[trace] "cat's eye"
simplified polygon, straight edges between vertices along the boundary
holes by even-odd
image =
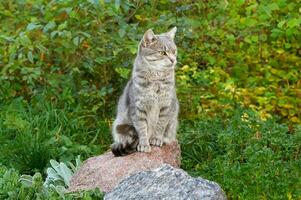
[[[164,51],[159,51],[160,55],[163,55],[161,56],[166,55],[168,54]]]

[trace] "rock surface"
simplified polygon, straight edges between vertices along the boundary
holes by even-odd
[[[67,190],[70,192],[81,190],[93,189],[99,187],[101,191],[107,192],[111,191],[119,182],[128,176],[135,174],[141,171],[150,170],[157,168],[161,166],[165,163],[172,165],[174,167],[179,167],[180,163],[180,148],[178,143],[175,142],[169,145],[165,145],[162,147],[152,147],[152,151],[149,153],[144,153],[136,152],[132,154],[126,156],[120,157],[115,157],[110,151],[102,155],[90,158],[84,162],[82,167],[74,175],[71,180],[69,189]]]
[[[127,178],[120,182],[116,188],[111,192],[106,194],[104,198],[106,200],[132,200],[153,199],[176,200],[181,200],[185,199],[194,200],[222,200],[227,199],[223,191],[217,183],[213,182],[200,178],[193,178],[184,171],[180,169],[176,169],[169,165],[164,165],[152,171],[146,171],[140,172]]]

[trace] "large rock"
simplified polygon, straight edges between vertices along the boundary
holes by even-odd
[[[225,200],[226,197],[223,191],[217,183],[213,182],[200,178],[193,178],[184,171],[180,169],[176,169],[169,165],[165,165],[157,169],[149,171],[140,172],[125,179],[112,191],[106,194],[104,198],[106,200],[149,200],[153,199],[176,200],[181,200],[185,199],[194,200]]]
[[[120,157],[115,157],[110,151],[102,155],[90,158],[84,162],[82,167],[74,175],[71,180],[69,190],[71,192],[81,190],[93,189],[99,187],[101,191],[107,192],[111,191],[118,183],[126,177],[130,175],[135,174],[141,171],[150,170],[157,168],[161,166],[165,163],[169,164],[175,167],[179,167],[180,163],[180,148],[177,142],[175,142],[169,145],[165,145],[162,147],[152,147],[152,151],[149,153],[144,153],[136,152],[132,154],[126,156]]]

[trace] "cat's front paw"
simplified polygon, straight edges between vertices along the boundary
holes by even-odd
[[[163,141],[161,139],[157,138],[151,138],[150,140],[150,144],[156,146],[161,147],[163,145]]]
[[[150,152],[151,150],[151,146],[149,145],[145,145],[139,144],[137,147],[137,151],[140,152]]]

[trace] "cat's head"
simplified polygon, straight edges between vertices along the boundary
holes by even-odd
[[[139,49],[138,54],[146,59],[150,65],[155,67],[164,69],[174,67],[176,64],[177,48],[174,39],[177,28],[175,27],[168,32],[157,35],[150,29],[145,32],[143,37],[139,45]]]

